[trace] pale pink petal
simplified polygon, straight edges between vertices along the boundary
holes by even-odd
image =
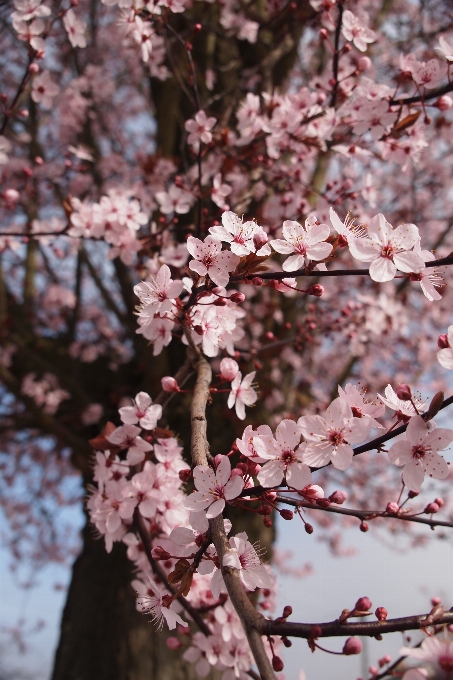
[[[207,493],[215,486],[216,482],[216,477],[214,472],[209,466],[205,465],[201,465],[195,467],[193,472],[195,485],[198,491],[201,491]]]
[[[279,461],[269,461],[264,465],[260,471],[257,476],[259,483],[264,487],[269,488],[274,486],[278,486],[282,482],[284,474],[284,466],[283,462]]]
[[[365,262],[373,260],[379,252],[379,246],[368,238],[355,238],[348,236],[348,244],[351,254],[354,258]]]
[[[423,458],[423,462],[426,474],[435,479],[441,480],[447,478],[449,474],[449,467],[443,457],[436,453],[432,453],[426,454]]]
[[[271,247],[276,251],[281,254],[290,254],[294,252],[294,248],[288,241],[280,239],[270,240]]]
[[[347,444],[340,444],[337,448],[332,451],[331,458],[332,463],[335,468],[341,470],[345,470],[351,465],[353,457],[353,451],[351,447]]]
[[[225,505],[225,499],[221,498],[217,500],[207,509],[206,516],[208,519],[212,519],[216,517],[222,513],[224,509]]]
[[[237,569],[241,569],[241,565],[238,554],[236,550],[225,553],[223,560],[223,566],[227,566],[232,567]]]
[[[412,447],[410,443],[405,440],[401,440],[392,445],[388,452],[388,456],[391,463],[398,466],[406,465],[412,458]]]
[[[333,247],[331,244],[324,242],[313,245],[310,245],[307,250],[307,257],[312,260],[321,260],[329,256],[331,252]]]
[[[297,423],[288,419],[284,419],[277,427],[275,435],[275,438],[280,445],[285,449],[293,450],[299,444],[301,436],[301,430]]]
[[[315,445],[308,444],[305,450],[302,455],[302,459],[304,463],[311,467],[316,468],[322,467],[330,462],[330,458],[332,451],[332,446],[322,448]]]
[[[298,419],[297,423],[301,431],[303,437],[307,440],[318,440],[320,436],[324,437],[327,432],[325,421],[320,415],[316,415],[314,416],[304,416]]]
[[[449,370],[453,370],[453,348],[445,348],[437,352],[437,359],[441,366]]]
[[[231,464],[228,456],[223,456],[220,462],[217,466],[215,475],[218,486],[225,486],[229,479],[231,475]]]
[[[288,467],[286,474],[286,480],[289,486],[299,490],[312,483],[312,479],[311,472],[309,467],[305,464],[301,463],[291,463]]]
[[[296,271],[300,269],[304,266],[305,260],[304,256],[296,254],[291,256],[283,263],[282,267],[283,271],[291,272],[292,271]]]
[[[370,276],[374,281],[381,282],[385,282],[393,280],[395,276],[397,269],[395,264],[388,258],[379,257],[371,262],[369,270]]]
[[[136,412],[136,408],[132,406],[122,407],[119,410],[120,417],[123,423],[132,425],[138,422],[138,418]]]
[[[212,502],[215,497],[211,495],[209,496],[205,494],[198,492],[194,492],[185,498],[183,502],[183,506],[188,510],[198,512],[207,508]]]
[[[425,267],[424,263],[422,259],[417,253],[413,252],[402,252],[394,255],[393,259],[396,266],[400,271],[405,272],[412,272],[419,273]]]
[[[368,229],[368,233],[370,237],[373,241],[382,245],[386,245],[388,242],[392,231],[391,227],[387,222],[383,214],[378,214],[371,219]]]
[[[242,491],[244,487],[244,482],[243,478],[238,475],[233,477],[229,480],[225,486],[224,491],[224,495],[227,501],[235,498],[239,496]]]
[[[444,428],[436,428],[430,432],[426,435],[425,444],[432,447],[433,451],[439,451],[444,449],[452,443],[453,439],[453,430],[448,429]]]
[[[412,459],[404,467],[402,476],[404,484],[412,491],[419,492],[424,478],[424,469],[421,463],[417,460]]]
[[[197,260],[191,260],[189,263],[189,268],[197,273],[201,276],[205,276],[209,272],[208,271],[205,265],[201,262]]]

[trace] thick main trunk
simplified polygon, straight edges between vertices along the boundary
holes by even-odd
[[[135,610],[135,594],[131,586],[133,575],[133,566],[126,556],[125,545],[116,542],[111,553],[107,555],[103,539],[95,539],[91,525],[87,526],[83,533],[84,540],[82,552],[74,563],[71,583],[61,623],[61,639],[56,654],[52,680],[194,680],[198,677],[193,666],[183,662],[181,651],[170,651],[166,645],[167,631],[157,632],[148,618]]]

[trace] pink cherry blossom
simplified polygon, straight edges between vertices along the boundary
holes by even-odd
[[[161,267],[156,277],[140,283],[134,286],[134,292],[140,300],[139,316],[152,317],[158,313],[162,314],[171,311],[175,300],[181,293],[183,289],[183,283],[179,280],[172,281],[170,269],[165,263]]]
[[[412,399],[414,406],[410,401],[399,399],[390,384],[384,390],[385,397],[379,394],[377,395],[383,403],[393,410],[397,411],[406,416],[412,417],[418,413],[423,413],[426,409],[426,403],[413,396]]]
[[[433,636],[429,636],[424,639],[420,648],[416,647],[404,647],[400,650],[400,654],[406,656],[425,662],[431,663],[435,665],[436,669],[439,669],[445,673],[447,678],[453,670],[453,641],[447,638],[443,639]]]
[[[36,76],[33,80],[31,96],[35,103],[41,103],[44,108],[50,110],[52,106],[54,98],[55,98],[59,91],[59,87],[54,83],[48,70]]]
[[[107,438],[110,442],[119,446],[123,449],[129,449],[126,457],[129,464],[134,465],[143,461],[147,452],[153,449],[152,445],[145,441],[139,436],[138,436],[141,431],[140,427],[130,424],[126,424],[115,429]]]
[[[353,417],[352,410],[348,403],[343,398],[337,398],[330,405],[326,411],[325,419],[318,415],[300,417],[298,423],[302,433],[307,442],[302,458],[305,463],[313,467],[321,467],[331,462],[334,467],[341,470],[345,470],[352,464],[353,450],[350,444],[358,443],[367,437],[371,428],[371,419]]]
[[[84,34],[86,30],[86,23],[83,21],[77,18],[73,10],[69,8],[66,12],[63,18],[63,23],[68,35],[69,40],[72,46],[82,48],[86,47],[87,42]]]
[[[172,185],[168,192],[164,191],[160,191],[156,193],[156,198],[160,205],[160,209],[163,214],[170,214],[174,212],[178,214],[186,214],[190,209],[194,201],[194,196],[182,188]]]
[[[275,438],[269,435],[261,434],[253,438],[253,446],[261,458],[267,461],[258,474],[258,480],[262,486],[267,487],[279,486],[285,476],[287,485],[296,489],[301,489],[311,483],[311,472],[308,466],[302,460],[303,447],[298,446],[301,438],[301,429],[293,420],[285,419],[276,427]]]
[[[453,325],[448,327],[448,341],[449,347],[441,349],[437,352],[437,358],[442,367],[449,370],[453,370]]]
[[[375,42],[376,38],[376,34],[363,22],[349,10],[345,10],[343,13],[342,32],[346,40],[352,41],[355,47],[362,52],[366,51],[369,43]]]
[[[353,416],[360,418],[362,417],[371,419],[372,426],[381,429],[385,429],[383,425],[374,419],[383,415],[385,411],[385,407],[381,404],[377,403],[377,404],[367,401],[357,387],[349,383],[346,384],[344,390],[340,385],[338,388],[339,396],[347,402],[351,408]]]
[[[249,541],[246,533],[242,532],[236,536],[229,539],[230,550],[225,553],[223,560],[223,566],[231,567],[238,569],[241,580],[247,590],[253,591],[257,588],[268,588],[272,586],[272,580],[264,565],[261,562],[257,552],[253,546]],[[211,589],[215,597],[219,596],[221,592],[226,590],[225,583],[220,569],[215,571],[211,581]]]
[[[216,238],[230,243],[231,252],[241,257],[246,256],[256,251],[256,246],[253,238],[259,233],[264,231],[256,222],[250,221],[244,222],[232,211],[222,213],[222,226],[219,225],[209,228],[210,233]],[[258,250],[260,255],[270,254],[270,249],[268,248],[269,252],[261,252],[262,248]]]
[[[231,465],[228,457],[224,456],[218,465],[216,471],[206,465],[196,466],[194,470],[194,482],[197,490],[188,496],[184,502],[184,507],[189,510],[198,511],[203,510],[207,510],[206,515],[208,519],[218,516],[224,509],[226,500],[231,500],[239,496],[244,486],[244,480],[239,476],[235,476],[231,477]]]
[[[355,239],[354,244],[354,249],[350,251],[355,258],[365,262],[371,262],[369,272],[372,279],[379,282],[390,281],[395,277],[397,270],[409,273],[412,272],[419,273],[424,267],[423,259],[417,253],[410,250],[418,243],[419,235],[418,228],[413,224],[402,224],[394,230],[381,213],[371,219],[368,229],[369,239]]]
[[[249,458],[256,463],[264,463],[269,459],[260,457],[254,445],[254,438],[258,435],[264,435],[272,438],[272,429],[267,425],[261,425],[255,431],[252,426],[247,426],[244,431],[241,439],[237,438],[235,442],[240,452],[245,456]]]
[[[153,619],[157,624],[158,631],[162,629],[165,620],[170,631],[175,629],[177,623],[186,626],[186,622],[170,607],[174,606],[169,595],[163,597],[162,592],[154,581],[148,575],[150,589],[146,589],[146,593],[143,592],[144,588],[140,587],[137,590],[138,599],[137,600],[137,606],[142,613],[150,613]],[[137,581],[133,581],[133,586],[137,587]]]
[[[332,252],[332,245],[324,241],[330,236],[330,229],[328,225],[324,224],[318,224],[315,217],[309,217],[305,222],[305,228],[297,222],[288,220],[283,223],[283,235],[285,240],[277,239],[270,242],[274,250],[282,254],[286,254],[295,253],[284,262],[282,268],[285,271],[294,271],[300,269],[310,260],[323,260]]]
[[[162,415],[162,406],[158,404],[153,405],[151,397],[146,392],[141,392],[136,395],[134,402],[134,406],[126,406],[119,409],[120,416],[123,423],[133,425],[139,422],[140,426],[145,429],[150,430],[154,429]]]
[[[447,62],[452,63],[453,61],[453,48],[442,35],[439,39],[439,46],[434,48],[437,52],[446,59]]]
[[[212,135],[211,130],[216,124],[216,118],[212,117],[207,117],[204,111],[200,110],[195,115],[194,119],[187,120],[185,124],[185,129],[190,133],[187,140],[189,144],[193,146],[196,151],[198,151],[200,143],[209,144],[212,140]]]
[[[139,317],[138,322],[141,327],[136,332],[143,335],[147,339],[154,345],[153,350],[153,356],[156,356],[160,354],[164,346],[168,346],[172,339],[172,333],[175,323],[170,319],[157,317],[153,319],[148,319],[143,317]]]
[[[201,276],[209,275],[212,281],[219,286],[227,286],[229,279],[229,272],[234,271],[239,263],[239,257],[233,253],[226,251],[222,251],[221,241],[211,236],[207,236],[204,242],[190,235],[187,241],[187,249],[194,259],[189,262],[189,268],[197,273]]]
[[[404,466],[402,475],[404,484],[412,491],[419,492],[425,475],[435,479],[446,479],[449,473],[449,468],[443,457],[439,455],[437,451],[444,450],[453,440],[453,430],[438,428],[431,429],[421,416],[414,416],[409,422],[405,435],[405,439],[401,439],[391,446],[388,453],[390,461],[397,466]]]
[[[242,380],[242,373],[238,371],[231,385],[231,391],[228,400],[228,408],[233,408],[235,405],[236,414],[241,420],[245,420],[245,406],[252,406],[257,400],[258,396],[252,385],[256,373],[255,371],[248,374]]]

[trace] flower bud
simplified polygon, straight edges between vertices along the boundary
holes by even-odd
[[[197,334],[202,336],[204,333],[202,326],[198,325],[195,325],[193,329]]]
[[[434,597],[432,598],[431,599],[431,603],[433,607],[437,606],[437,605],[441,604],[441,599],[438,597]]]
[[[272,514],[272,508],[266,505],[264,505],[259,508],[258,512],[260,515],[267,516],[271,514]]]
[[[453,100],[450,96],[446,95],[442,95],[444,96],[439,97],[433,105],[439,109],[441,111],[446,111],[450,109],[453,105]]]
[[[401,384],[397,387],[396,392],[396,394],[398,398],[404,401],[410,401],[412,398],[411,390],[409,385],[405,384]]]
[[[434,502],[440,507],[443,507],[444,503],[444,501],[441,497],[437,497]]]
[[[264,285],[264,281],[262,278],[258,277],[255,277],[250,281],[252,285],[257,286],[262,286]]]
[[[152,549],[152,556],[154,560],[158,561],[163,560],[167,560],[171,558],[171,555],[165,550],[160,546],[157,546]]]
[[[238,467],[236,467],[232,469],[231,474],[232,478],[234,476],[238,476],[242,477],[244,473],[243,470]]]
[[[264,517],[263,522],[264,526],[268,528],[271,528],[272,526],[272,520],[268,517]]]
[[[275,501],[277,494],[275,491],[270,491],[272,490],[265,492],[264,496],[267,500],[271,502]]]
[[[245,296],[243,293],[239,292],[234,292],[229,298],[229,300],[235,303],[240,303],[244,302],[245,298]]]
[[[287,509],[282,509],[284,510],[280,510],[280,514],[283,519],[288,520],[292,520],[294,516],[293,512]]]
[[[355,610],[361,612],[369,611],[373,605],[368,597],[362,597],[356,602],[355,606]]]
[[[254,245],[256,249],[257,250],[258,250],[268,243],[268,237],[266,233],[262,230],[261,230],[254,235],[253,240]]]
[[[192,470],[190,469],[182,469],[184,470],[180,470],[178,474],[181,481],[185,483],[186,482],[191,478],[192,474]]]
[[[312,295],[317,297],[321,297],[322,296],[324,292],[324,288],[322,285],[318,284],[312,284],[307,290],[307,294]]]
[[[178,392],[181,390],[180,389],[177,382],[173,377],[169,376],[164,376],[161,380],[162,389],[166,392]]]
[[[282,616],[284,617],[282,618],[287,618],[292,615],[293,610],[291,606],[290,605],[286,605],[284,608]]]
[[[37,155],[34,159],[34,163],[39,166],[43,165],[43,161],[42,157],[38,156]]]
[[[399,510],[399,505],[395,502],[389,502],[386,507],[386,512],[389,514],[397,514]]]
[[[171,636],[167,638],[166,643],[167,647],[172,651],[176,650],[181,647],[181,643],[179,639]]]
[[[224,457],[222,454],[217,454],[214,458],[215,467],[218,468],[216,467],[220,464]]]
[[[314,530],[312,525],[308,523],[305,523],[304,526],[305,532],[310,535],[312,534]]]
[[[351,51],[352,49],[352,47],[350,43],[345,43],[345,44],[342,49],[343,53],[347,53]]]
[[[233,381],[239,371],[239,367],[237,363],[234,359],[230,358],[223,358],[220,364],[220,374],[222,379],[226,381]]]
[[[437,344],[440,349],[445,349],[450,347],[447,334],[443,334],[439,336]]]
[[[326,508],[330,507],[330,505],[331,503],[329,499],[323,498],[318,498],[314,500],[318,506],[325,509]]]
[[[370,68],[372,63],[370,59],[365,56],[363,56],[358,59],[357,64],[357,69],[362,72],[366,71]]]
[[[34,62],[30,64],[28,68],[29,73],[33,74],[37,74],[39,71],[40,70],[39,65]]]
[[[343,654],[348,655],[352,655],[361,653],[362,648],[362,644],[359,639],[354,637],[349,637],[346,641],[343,647]]]
[[[330,502],[333,503],[340,505],[344,503],[347,499],[347,494],[345,491],[341,490],[335,490],[329,497]]]
[[[411,500],[419,495],[419,492],[414,491],[410,490],[408,493],[408,496]]]
[[[20,196],[19,192],[17,190],[10,188],[6,189],[5,189],[2,195],[5,200],[7,203],[12,204],[16,203],[19,200]]]
[[[362,521],[359,528],[360,528],[360,531],[365,532],[367,532],[369,530],[369,526],[367,522]]]
[[[321,28],[319,32],[319,36],[321,39],[322,40],[327,40],[328,38],[328,33],[326,29],[325,28]]]
[[[222,307],[227,305],[227,301],[224,298],[220,297],[216,299],[213,304],[216,306]]]
[[[424,511],[427,514],[433,514],[438,512],[439,510],[440,509],[438,504],[434,502],[430,502],[426,507]]]
[[[386,655],[380,659],[379,660],[379,667],[381,668],[391,662],[391,657],[390,655]]]
[[[378,607],[375,611],[375,615],[378,620],[380,621],[384,621],[386,620],[388,615],[388,611],[383,607]]]
[[[292,646],[292,642],[287,637],[283,636],[281,639],[284,645],[284,646],[288,648]]]
[[[273,655],[272,662],[272,666],[274,670],[274,671],[279,672],[283,670],[284,666],[284,664],[280,657],[274,656]]]

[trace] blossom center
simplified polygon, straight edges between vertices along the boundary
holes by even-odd
[[[388,244],[381,248],[381,257],[392,260],[394,255],[395,251],[392,245]]]
[[[413,458],[418,459],[420,459],[424,457],[429,451],[429,447],[427,447],[422,445],[412,446],[412,454]]]
[[[449,673],[453,672],[453,654],[452,654],[446,653],[448,654],[440,655],[438,661],[438,662],[441,669],[447,673]]]
[[[363,413],[361,409],[359,407],[353,406],[352,405],[351,409],[354,417],[362,418],[363,417]]]
[[[296,461],[296,458],[293,451],[291,450],[284,450],[281,455],[281,459],[284,463],[287,466]]]
[[[335,447],[345,442],[345,441],[342,430],[331,430],[329,433],[328,438],[331,444]]]

